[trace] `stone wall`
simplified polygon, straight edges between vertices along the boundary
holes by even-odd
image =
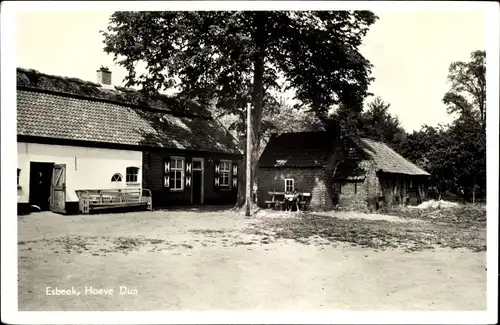
[[[370,206],[370,202],[375,203],[377,198],[382,193],[378,176],[377,175],[374,163],[370,160],[363,160],[359,162],[359,167],[363,168],[366,172],[364,179],[356,181],[346,181],[340,184],[341,188],[339,196],[339,207],[356,210],[362,210],[367,208],[375,208]]]

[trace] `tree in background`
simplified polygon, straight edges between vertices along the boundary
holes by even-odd
[[[474,51],[471,55],[471,61],[467,62],[456,61],[451,64],[449,70],[448,80],[451,87],[444,97],[443,102],[448,105],[448,113],[457,113],[461,116],[470,115],[472,116],[477,115],[484,127],[486,119],[486,68],[485,64],[486,56],[486,51]]]
[[[107,30],[103,32],[105,52],[115,54],[115,61],[129,72],[126,80],[127,86],[140,85],[145,92],[152,93],[174,88],[178,90],[178,96],[196,100],[205,105],[214,105],[216,109],[238,116],[238,122],[235,126],[239,135],[244,135],[245,109],[247,103],[253,103],[252,120],[253,130],[252,175],[256,175],[256,163],[260,149],[264,113],[270,111],[276,102],[272,91],[281,91],[283,87],[276,81],[282,78],[286,81],[286,88],[295,90],[296,99],[306,108],[311,111],[324,123],[328,122],[327,113],[331,106],[341,104],[356,110],[360,109],[370,81],[371,64],[358,51],[362,38],[377,18],[372,12],[366,11],[246,11],[230,12],[226,11],[208,12],[185,11],[181,12],[116,12],[111,16]],[[137,75],[136,66],[139,62],[145,65],[148,73]],[[244,182],[240,182],[239,203],[244,203]]]
[[[398,118],[390,114],[389,109],[391,105],[383,101],[381,97],[377,96],[372,102],[368,103],[367,108],[362,114],[361,117],[363,127],[362,130],[362,135],[369,138],[383,142],[392,147],[395,151],[400,152],[402,144],[406,138],[406,131],[402,128]]]

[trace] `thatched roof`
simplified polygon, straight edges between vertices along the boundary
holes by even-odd
[[[17,86],[26,89],[38,89],[77,96],[86,97],[93,99],[98,99],[121,104],[130,105],[163,110],[176,114],[184,115],[189,114],[207,117],[211,117],[210,113],[200,105],[191,101],[163,95],[148,96],[137,90],[131,88],[117,87],[106,88],[97,83],[78,79],[45,74],[31,69],[30,70],[19,68],[17,70]]]
[[[320,132],[307,132],[285,133],[272,137],[266,147],[259,160],[258,166],[271,168],[290,167],[288,168],[305,167],[311,168],[325,166],[327,158],[334,148],[335,142],[335,136],[329,132],[324,131]],[[358,141],[352,141],[352,144],[356,144],[363,153],[358,159],[365,159],[361,157],[373,160],[375,163],[377,171],[400,174],[429,176],[429,174],[397,153],[387,145],[381,142],[376,141],[369,139],[363,138]],[[355,168],[355,165],[343,164],[337,170],[336,177],[351,179],[363,179],[363,171]]]
[[[261,155],[258,164],[259,167],[321,167],[327,162],[325,160],[333,147],[334,143],[334,137],[326,132],[298,132],[294,133],[286,133],[272,136],[265,149]]]
[[[406,159],[397,153],[391,148],[387,144],[366,138],[360,139],[364,151],[375,163],[377,170],[382,172],[400,174],[429,176],[430,174]]]

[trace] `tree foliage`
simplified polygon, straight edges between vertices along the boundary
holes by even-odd
[[[390,104],[383,101],[381,97],[377,96],[372,102],[368,103],[367,108],[361,116],[363,127],[361,132],[363,136],[386,143],[392,147],[395,151],[400,151],[402,143],[405,141],[406,133],[402,127],[398,118],[389,112]]]
[[[484,196],[486,187],[486,142],[485,121],[486,115],[485,92],[485,69],[484,59],[486,55],[484,51],[476,51],[471,54],[471,61],[467,63],[461,62],[455,62],[450,65],[449,73],[450,89],[445,95],[443,100],[448,106],[448,112],[458,114],[457,118],[450,124],[436,128],[425,126],[419,131],[408,135],[406,141],[402,147],[402,153],[431,173],[431,184],[436,186],[440,194],[449,191],[470,200],[474,195]]]
[[[471,53],[471,60],[468,62],[457,61],[452,63],[449,68],[449,73],[448,80],[450,84],[450,90],[443,96],[443,101],[448,107],[448,113],[458,113],[462,116],[469,115],[473,116],[477,114],[479,119],[484,125],[486,118],[486,68],[485,64],[486,56],[486,51],[475,51]]]

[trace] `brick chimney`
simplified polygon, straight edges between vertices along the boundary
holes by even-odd
[[[112,81],[111,77],[112,73],[111,72],[107,67],[101,66],[102,67],[98,70],[97,71],[97,82],[102,85],[111,86],[112,84],[111,80]]]

